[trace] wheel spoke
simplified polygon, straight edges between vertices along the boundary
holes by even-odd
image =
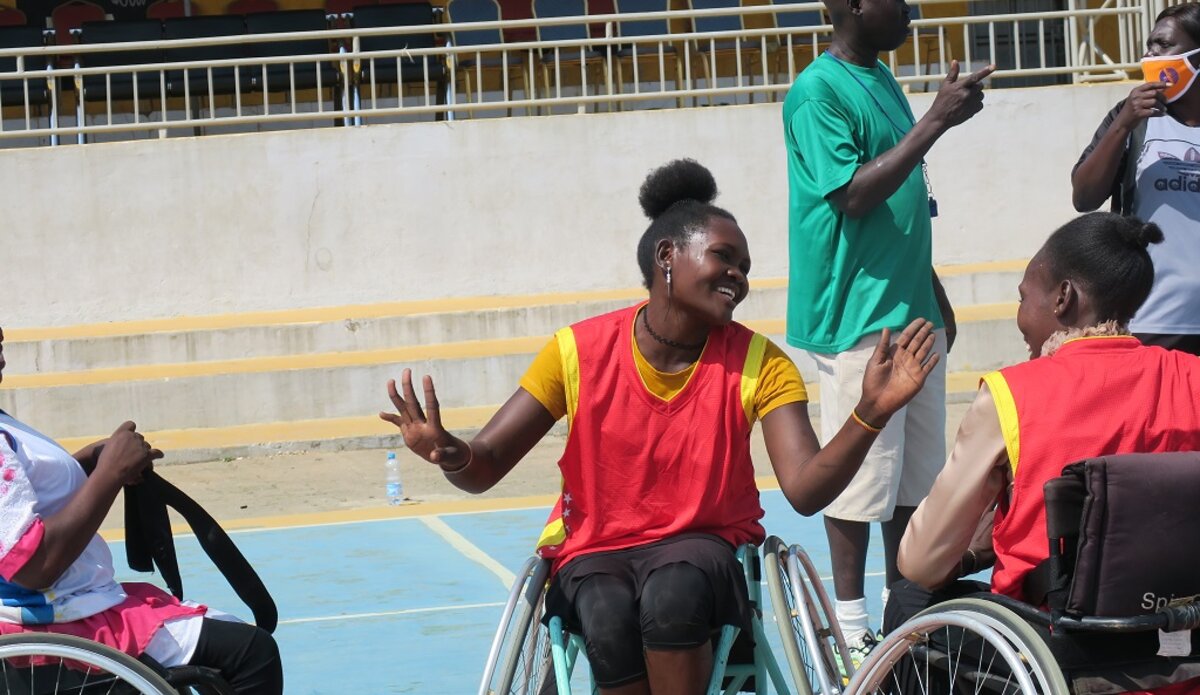
[[[17,633],[0,637],[0,672],[3,676],[5,687],[16,692],[55,693],[139,693],[143,695],[173,695],[177,692],[150,668],[128,655],[101,644],[69,635],[50,633]]]
[[[1015,615],[1008,616],[990,608],[969,611],[960,600],[943,610],[939,608],[920,615],[886,636],[864,664],[862,674],[851,682],[851,690],[863,686],[874,692],[919,690],[925,692],[946,690],[951,693],[1012,693],[1066,695],[1067,689],[1049,651],[1036,633]]]

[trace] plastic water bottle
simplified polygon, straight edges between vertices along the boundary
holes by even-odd
[[[390,505],[398,505],[402,504],[404,498],[400,467],[394,451],[387,452],[385,468],[386,494]]]

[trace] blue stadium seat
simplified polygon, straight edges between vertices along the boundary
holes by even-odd
[[[773,70],[775,75],[785,76],[785,82],[789,82],[800,71],[828,47],[832,34],[819,36],[814,43],[813,33],[798,33],[790,35],[791,55],[788,50],[789,36],[779,36],[779,50],[775,52]],[[780,28],[805,28],[821,26],[826,23],[823,12],[818,10],[778,12],[774,14],[776,26]],[[813,0],[773,0],[773,5],[780,6],[794,4],[809,3]]]
[[[154,101],[162,96],[162,77],[159,71],[145,72],[120,71],[109,75],[91,75],[82,77],[83,101],[133,99],[136,93],[138,103],[134,109],[140,112],[145,107],[155,107]],[[82,25],[79,37],[80,44],[101,44],[131,42],[158,41],[162,40],[162,24],[157,20],[137,20],[133,21],[119,21],[87,22]],[[114,51],[81,54],[80,62],[83,67],[102,67],[133,66],[163,62],[163,52],[159,50]]]
[[[430,26],[430,32],[379,37],[365,37],[360,40],[361,51],[392,51],[435,48],[440,44],[433,28],[441,22],[438,13],[429,2],[412,2],[408,3],[359,7],[354,11],[353,24],[355,28]],[[433,84],[437,104],[444,104],[448,77],[448,72],[442,57],[435,55],[423,57],[388,57],[363,60],[358,80],[360,87],[373,85],[377,88],[390,83],[398,88],[411,83],[423,84],[427,82]]]
[[[580,17],[577,23],[537,27],[537,39],[542,42],[586,40],[590,37],[589,27],[584,19],[588,13],[587,0],[533,0],[533,15],[538,18]],[[544,94],[548,96],[557,95],[561,90],[561,84],[552,90],[550,80],[551,71],[566,64],[581,64],[580,78],[586,78],[588,66],[599,64],[601,78],[607,75],[607,61],[605,52],[590,48],[567,48],[545,49],[541,57]],[[598,79],[589,81],[595,85],[602,80]]]
[[[172,96],[182,96],[186,93],[192,98],[201,98],[212,95],[233,93],[237,88],[234,67],[218,67],[210,70],[193,68],[187,71],[186,78],[183,70],[168,71],[168,93]],[[165,19],[163,37],[168,40],[234,36],[246,34],[243,17],[231,15],[215,15]],[[239,44],[228,45],[172,48],[165,51],[166,60],[173,62],[206,62],[245,57],[244,45]]]
[[[508,70],[511,76],[517,76],[527,100],[533,96],[530,87],[534,79],[526,72],[527,62],[523,52],[509,52],[505,55],[493,53],[469,54],[458,54],[454,64],[456,76],[461,76],[465,84],[465,93],[470,100],[473,96],[472,76],[482,70]],[[446,9],[446,20],[452,24],[479,22],[497,22],[501,20],[501,9],[496,0],[450,0]],[[456,46],[465,47],[503,44],[504,40],[500,28],[472,30],[457,29],[451,33],[451,43]],[[512,100],[512,82],[504,98]],[[483,85],[474,85],[481,92]]]
[[[245,66],[241,71],[242,88],[265,92],[285,92],[295,90],[318,88],[330,90],[331,94],[338,84],[338,73],[330,59],[313,62],[302,62],[291,65],[283,63]],[[324,10],[295,10],[256,13],[245,15],[246,34],[263,34],[323,31],[329,28]],[[252,42],[246,44],[246,57],[265,57],[330,54],[329,41],[322,39],[277,42]]]
[[[675,70],[674,78],[676,90],[681,89],[683,84],[682,65],[674,45],[668,42],[660,44],[641,43],[635,50],[634,45],[624,45],[616,51],[619,86],[625,85],[624,61],[636,59],[640,63],[639,70],[651,69],[656,75],[658,71],[659,52],[662,52],[664,72],[668,63],[673,63]],[[618,32],[621,37],[641,37],[671,34],[669,20],[662,19],[619,21]],[[617,0],[615,8],[619,14],[661,12],[669,10],[669,0]],[[660,83],[665,83],[667,75],[658,75]],[[638,82],[644,81],[639,73]],[[678,105],[682,108],[682,99]]]
[[[714,69],[717,63],[716,53],[740,53],[742,63],[737,69],[753,83],[753,69],[757,59],[760,63],[763,59],[761,42],[754,40],[728,38],[718,39],[696,39],[695,49],[701,62],[702,71],[709,89],[716,86],[716,81],[719,76]],[[697,17],[693,19],[693,25],[697,33],[731,32],[744,30],[744,26],[741,14],[726,14],[709,17]],[[741,5],[740,0],[689,0],[690,8],[694,10],[725,9],[738,9]],[[712,96],[708,100],[713,103]]]
[[[46,79],[5,79],[0,82],[0,102],[5,108],[25,104],[27,97],[29,106],[49,104],[51,88]],[[0,48],[40,47],[44,45],[44,37],[41,29],[30,26],[0,26]],[[36,54],[24,57],[24,70],[29,71],[43,70],[47,67],[45,58]],[[0,57],[0,73],[9,73],[17,70],[17,57]]]

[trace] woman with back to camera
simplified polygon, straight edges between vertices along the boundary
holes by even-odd
[[[391,380],[387,390],[399,414],[380,414],[399,427],[410,450],[441,467],[450,483],[475,494],[493,487],[565,415],[570,431],[560,463],[563,492],[538,543],[539,554],[553,561],[546,613],[563,616],[568,628],[582,634],[594,678],[605,695],[693,695],[704,690],[712,669],[711,635],[725,623],[748,627],[749,605],[735,547],[765,539],[748,438],[755,421],[761,420],[771,464],[788,503],[805,516],[819,511],[842,490],[856,472],[880,427],[920,389],[934,364],[932,324],[920,318],[909,325],[891,345],[885,332],[864,375],[863,396],[854,414],[822,450],[807,417],[807,396],[797,368],[776,345],[732,320],[734,310],[747,294],[751,261],[746,239],[732,214],[711,204],[718,190],[710,172],[692,160],[677,160],[650,173],[638,197],[651,223],[638,244],[637,258],[649,295],[648,301],[559,330],[534,360],[515,393],[471,442],[454,437],[442,427],[432,379],[424,376],[424,411],[417,400],[409,369],[402,373],[402,397]]]
[[[1184,352],[1143,345],[1129,333],[1128,323],[1151,292],[1155,270],[1146,247],[1163,241],[1158,226],[1110,213],[1092,213],[1075,219],[1054,232],[1030,262],[1019,285],[1020,303],[1016,323],[1030,350],[1031,360],[984,375],[977,397],[963,419],[949,460],[910,522],[900,545],[898,565],[907,580],[893,585],[884,625],[890,631],[926,607],[990,587],[974,582],[954,581],[994,564],[990,591],[1021,600],[1039,602],[1025,590],[1026,577],[1049,556],[1043,485],[1070,463],[1099,456],[1200,450],[1200,359]],[[1128,636],[1128,656],[1137,657],[1144,646],[1152,656],[1158,648],[1157,633]],[[1200,681],[1191,681],[1155,692],[1194,692]]]
[[[268,632],[192,602],[182,603],[151,583],[116,583],[111,550],[97,532],[123,486],[137,484],[161,451],[151,448],[132,422],[125,422],[107,439],[89,445],[73,455],[34,429],[0,410],[0,634],[39,632],[68,634],[100,642],[135,657],[148,656],[164,667],[191,665],[215,668],[237,693],[268,695],[283,693],[283,673],[277,644]],[[0,371],[7,365],[0,355]]]
[[[1200,70],[1200,3],[1193,2],[1166,8],[1159,14],[1147,41],[1147,52],[1142,62],[1147,81],[1136,87],[1108,113],[1072,173],[1073,200],[1077,211],[1093,211],[1111,197],[1113,211],[1159,225],[1165,241],[1149,249],[1155,271],[1154,287],[1129,327],[1145,343],[1200,354],[1200,254],[1200,94],[1195,80]]]

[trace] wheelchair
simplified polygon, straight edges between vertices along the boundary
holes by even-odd
[[[233,689],[222,677],[217,669],[187,665],[165,668],[146,655],[136,658],[100,643],[70,635],[44,632],[23,632],[0,636],[0,683],[5,693],[19,695],[53,695],[69,693],[77,695],[234,695]],[[142,487],[151,487],[171,507],[183,515],[203,548],[240,598],[251,608],[257,624],[272,633],[277,623],[277,611],[273,600],[257,574],[216,521],[196,503],[151,470],[144,474]],[[166,533],[153,541],[157,549],[152,560],[164,576],[163,562],[174,564],[168,582],[175,596],[183,597],[170,527],[156,530]],[[134,568],[144,571],[151,568],[140,566]],[[163,506],[162,517],[166,521],[166,510]]]
[[[840,652],[849,661],[840,630],[832,620],[833,610],[808,555],[797,544],[789,547],[776,537],[769,537],[763,547],[761,561],[757,547],[742,545],[736,552],[745,574],[752,611],[752,635],[739,635],[741,629],[728,625],[721,629],[715,643],[713,672],[707,691],[709,695],[774,692],[779,694],[813,695],[813,683],[819,684],[817,692],[834,694],[841,685],[833,655]],[[549,580],[550,562],[534,557],[526,561],[512,587],[487,659],[478,695],[571,695],[571,677],[583,648],[582,636],[566,633],[560,617],[552,616],[546,626],[542,624],[545,595]],[[762,589],[763,560],[769,593],[791,679],[790,685],[767,639],[762,620]],[[593,682],[588,693],[597,691]]]
[[[233,695],[234,691],[215,669],[193,666],[164,668],[148,657],[136,658],[100,643],[66,634],[27,632],[0,636],[0,689],[11,695],[206,695]]]
[[[789,546],[773,535],[767,539],[762,548],[769,595],[786,657],[798,695],[817,693],[835,695],[841,692],[843,684],[838,661],[845,665],[848,676],[854,672],[848,648],[828,595],[814,564],[800,545]]]
[[[986,592],[933,605],[886,636],[861,666],[847,687],[847,693],[981,693],[1100,694],[1152,689],[1200,678],[1200,629],[1200,557],[1194,551],[1200,541],[1200,518],[1195,513],[1195,500],[1200,493],[1200,452],[1099,457],[1067,466],[1061,476],[1044,484],[1050,557],[1025,578],[1024,592],[1032,604]]]

